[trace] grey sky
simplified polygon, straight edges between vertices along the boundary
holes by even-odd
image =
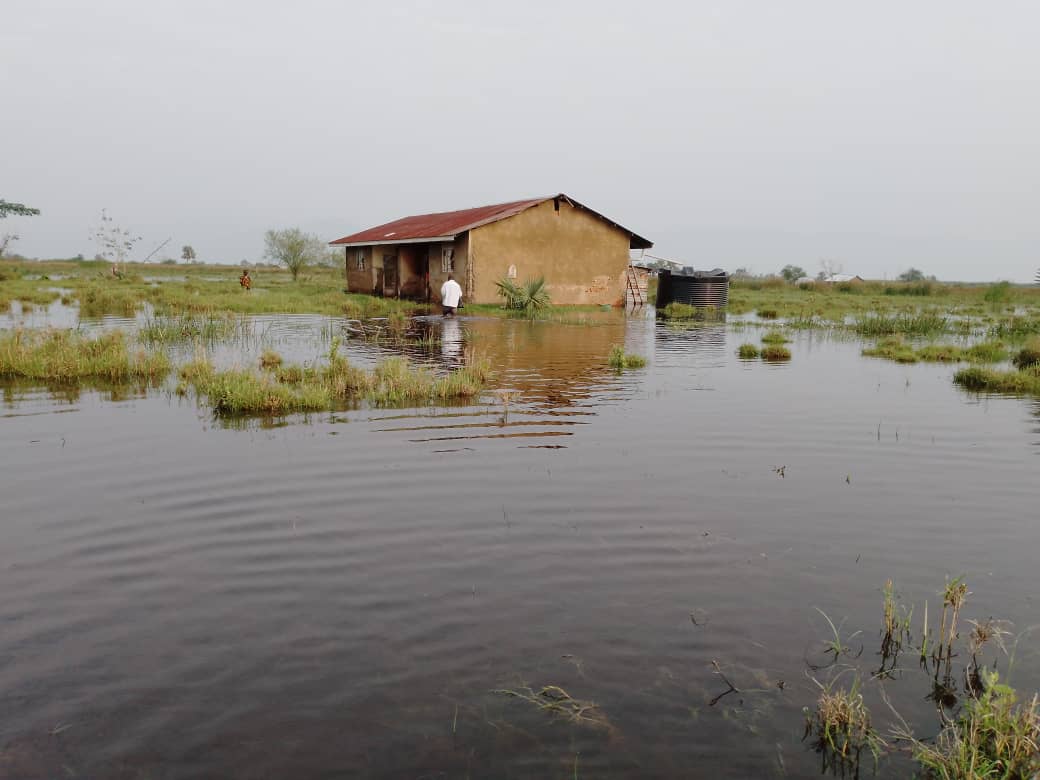
[[[946,279],[1006,278],[1029,281],[1040,263],[1040,224],[1036,217],[1040,171],[1040,5],[1033,2],[652,2],[433,2],[37,2],[6,3],[0,33],[0,94],[2,98],[0,196],[43,209],[38,219],[7,219],[0,229],[23,234],[15,249],[30,256],[93,255],[90,234],[101,208],[145,237],[144,251],[171,236],[171,255],[190,242],[204,261],[258,260],[265,228],[297,225],[329,239],[397,217],[564,191],[655,241],[654,253],[704,267],[745,265],[763,273],[793,262],[815,273],[823,256],[867,277],[893,276],[912,264]]]

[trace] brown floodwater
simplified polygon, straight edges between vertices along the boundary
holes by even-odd
[[[512,398],[444,408],[368,409],[229,424],[164,388],[64,392],[6,384],[0,409],[0,778],[623,778],[819,776],[822,758],[803,740],[803,708],[815,702],[817,686],[848,666],[877,667],[882,585],[890,577],[918,623],[926,599],[935,618],[946,578],[963,575],[972,591],[963,616],[1007,618],[1019,636],[1011,682],[1029,692],[1040,687],[1038,576],[1040,404],[1032,400],[980,397],[956,389],[949,365],[901,365],[860,357],[860,343],[811,332],[795,333],[790,364],[742,363],[733,353],[762,331],[713,325],[677,329],[642,317],[607,316],[594,328],[471,319],[424,324],[442,339],[414,357],[441,368],[462,362],[467,345],[488,352]],[[265,345],[297,361],[315,360],[349,324],[319,317],[257,317],[248,336],[211,349],[221,363],[251,362]],[[909,652],[884,687],[897,710],[927,737],[937,728],[929,678]],[[497,691],[552,685],[599,706],[588,723],[571,723]],[[830,616],[854,650],[835,667],[819,669],[829,628],[817,608]],[[605,358],[615,342],[649,358],[648,368],[614,375]],[[370,363],[389,350],[357,336],[343,347],[359,363]],[[882,731],[895,719],[869,681],[866,698]],[[881,776],[908,775],[907,760],[897,753],[882,759]],[[91,327],[133,326],[112,317]]]

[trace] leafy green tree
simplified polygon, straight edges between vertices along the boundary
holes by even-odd
[[[20,203],[15,203],[0,199],[0,218],[5,218],[10,215],[21,216],[35,216],[40,214],[39,209],[26,206]]]
[[[898,276],[898,280],[906,282],[914,282],[923,281],[925,278],[925,274],[918,269],[911,267]]]
[[[268,230],[265,235],[265,258],[279,264],[285,265],[295,282],[302,269],[309,265],[320,263],[326,252],[326,243],[316,235],[305,233],[298,228],[291,228],[282,230]]]
[[[35,216],[40,214],[39,210],[20,203],[15,203],[0,199],[0,218],[5,218],[10,215],[19,216]],[[11,243],[20,239],[19,233],[11,232],[0,234],[0,258],[3,257]]]
[[[193,262],[196,258],[196,253],[194,249],[191,245],[184,245],[182,248],[182,253],[181,258],[187,262]]]
[[[807,275],[804,269],[795,265],[788,264],[780,271],[780,275],[788,282],[792,283]]]

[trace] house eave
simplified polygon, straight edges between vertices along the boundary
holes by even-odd
[[[359,247],[431,243],[450,242],[455,240],[456,235],[445,235],[445,236],[399,239],[389,239],[374,241],[347,242],[345,243],[338,241],[329,242],[329,246],[353,248]]]

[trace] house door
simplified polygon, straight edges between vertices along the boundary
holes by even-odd
[[[383,296],[397,298],[399,294],[399,268],[397,254],[393,255],[383,255],[383,262],[384,275],[383,282]]]

